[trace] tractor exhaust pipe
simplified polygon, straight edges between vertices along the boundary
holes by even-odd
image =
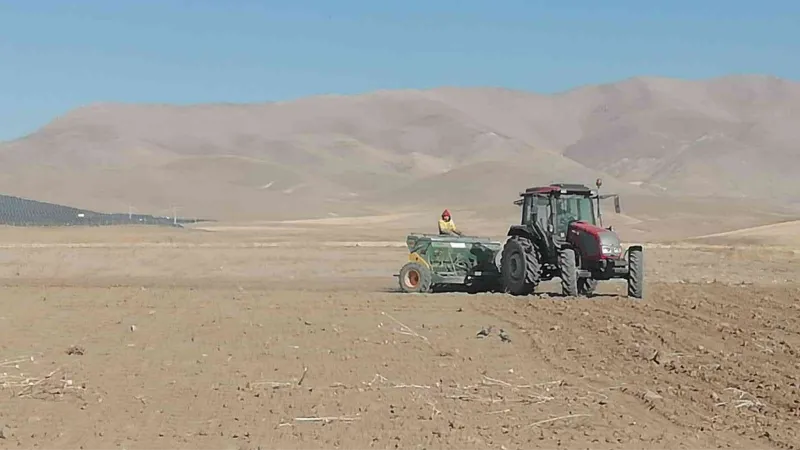
[[[597,188],[597,210],[600,227],[603,227],[602,213],[601,209],[600,200],[600,188],[602,185],[602,180],[601,178],[597,178],[595,183]]]

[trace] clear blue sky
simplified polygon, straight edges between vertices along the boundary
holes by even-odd
[[[643,1],[639,0],[424,0],[284,0],[0,0],[0,141],[20,137],[73,108],[96,101],[192,103],[203,102],[252,102],[288,99],[322,93],[354,93],[380,89],[483,85],[547,92],[559,91],[585,84],[612,81],[638,75],[652,75],[700,78],[736,73],[759,73],[800,80],[800,1],[682,0]]]

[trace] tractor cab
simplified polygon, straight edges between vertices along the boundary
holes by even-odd
[[[615,194],[599,195],[597,191],[580,184],[555,183],[548,186],[528,188],[515,203],[521,207],[522,216],[521,221],[521,226],[531,226],[540,230],[547,236],[552,243],[557,245],[567,240],[570,224],[577,221],[596,227],[602,227],[602,215],[600,207],[600,200],[606,198],[613,197],[615,201],[615,212],[620,214],[619,196]],[[603,183],[598,179],[598,187]]]
[[[530,188],[520,194],[522,198],[515,203],[522,206],[522,225],[530,225],[537,224],[544,230],[553,235],[555,239],[565,239],[569,223],[576,221],[582,221],[596,226],[596,216],[592,198],[593,191],[580,185],[568,185],[559,184],[543,187]]]

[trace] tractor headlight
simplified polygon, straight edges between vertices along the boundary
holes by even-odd
[[[600,234],[599,238],[602,255],[606,257],[619,258],[623,252],[622,246],[619,239],[615,233],[609,230],[603,230]]]

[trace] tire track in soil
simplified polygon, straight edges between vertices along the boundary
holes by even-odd
[[[566,363],[552,348],[557,347],[562,349],[564,355],[579,356],[574,353],[575,348],[571,346],[552,345],[540,333],[528,331],[535,320],[527,324],[522,320],[509,318],[507,312],[503,308],[489,307],[477,307],[481,312],[500,320],[506,321],[528,336],[528,342],[540,358],[549,364],[556,371],[560,371],[569,384],[575,386],[586,386],[587,396],[596,398],[596,402],[592,406],[594,412],[604,406],[612,412],[601,411],[599,415],[602,421],[595,421],[594,425],[596,429],[608,428],[616,430],[613,435],[617,444],[637,444],[646,443],[651,446],[657,443],[667,445],[690,442],[697,446],[710,446],[724,441],[718,437],[703,439],[695,434],[687,432],[686,427],[678,423],[663,414],[651,415],[652,405],[640,397],[639,391],[624,396],[611,398],[614,392],[627,393],[626,383],[609,376],[593,378]],[[563,316],[563,311],[553,311],[551,304],[533,313],[538,317],[549,315]],[[512,309],[511,313],[523,319],[533,317],[528,311],[521,314]],[[641,427],[659,431],[648,434],[640,432]],[[668,440],[662,441],[667,434],[673,437],[674,441]],[[575,343],[577,338],[568,340]],[[586,369],[585,363],[581,368]],[[604,386],[597,387],[591,384]]]
[[[475,301],[471,304],[476,310],[512,324],[526,339],[544,361],[573,378],[572,382],[613,386],[624,383],[630,387],[617,390],[623,395],[610,395],[609,405],[618,401],[622,411],[651,426],[661,426],[700,445],[717,446],[723,443],[738,447],[746,440],[755,445],[789,449],[797,448],[800,411],[800,383],[795,349],[800,345],[797,335],[780,331],[796,322],[776,319],[794,313],[798,289],[792,286],[761,288],[720,285],[652,284],[650,298],[642,302],[633,302],[624,297],[574,300],[527,300],[514,298],[499,302]],[[784,334],[772,338],[781,348],[771,353],[753,344],[755,336],[775,334],[776,330]],[[753,299],[768,299],[759,303],[762,317],[730,312],[746,310]]]

